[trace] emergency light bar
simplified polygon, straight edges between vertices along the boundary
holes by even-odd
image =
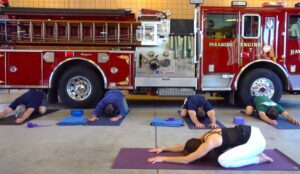
[[[190,4],[203,4],[204,2],[204,0],[190,0]]]
[[[264,7],[284,7],[288,4],[285,2],[266,2],[261,5]]]
[[[245,1],[232,1],[231,4],[231,6],[247,6],[247,2]]]

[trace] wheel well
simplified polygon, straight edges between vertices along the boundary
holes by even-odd
[[[258,68],[267,69],[273,71],[279,78],[280,79],[284,90],[288,90],[288,80],[286,75],[283,70],[276,65],[276,64],[268,62],[258,62],[260,63],[255,63],[246,68],[242,73],[238,81],[239,82],[245,77],[248,72],[252,71]],[[239,90],[240,83],[236,83],[238,84],[238,88]]]
[[[75,59],[77,60],[72,60],[65,62],[56,69],[51,76],[53,77],[50,79],[51,85],[50,83],[50,88],[56,92],[57,92],[57,90],[58,84],[63,73],[71,68],[75,66],[80,66],[80,67],[89,69],[95,72],[100,79],[102,80],[102,84],[104,85],[104,89],[107,86],[105,78],[103,72],[99,72],[102,70],[100,70],[94,65],[88,61],[79,59]]]

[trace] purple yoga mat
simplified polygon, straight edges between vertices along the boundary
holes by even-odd
[[[266,170],[289,171],[300,171],[300,165],[295,162],[291,159],[278,150],[276,149],[269,150],[265,150],[265,153],[274,159],[274,163],[267,163],[256,165],[251,165],[243,167],[237,168],[233,168],[227,169],[220,166],[216,160],[207,161],[195,162],[188,164],[160,163],[152,164],[147,162],[147,158],[157,156],[157,154],[148,152],[148,149],[144,148],[122,148],[112,166],[113,169],[157,169],[180,170]],[[180,155],[180,153],[171,153],[162,153],[161,155],[169,156],[173,156]]]
[[[120,126],[123,121],[126,117],[124,117],[120,119],[117,121],[110,121],[111,117],[107,117],[103,116],[105,117],[100,117],[99,120],[97,120],[93,122],[86,122],[88,123],[84,126]],[[130,110],[129,110],[127,114],[129,114]]]

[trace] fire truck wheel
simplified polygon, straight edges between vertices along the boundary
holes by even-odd
[[[279,77],[272,71],[266,69],[260,68],[253,70],[246,74],[243,78],[241,82],[241,84],[239,88],[239,97],[242,103],[245,105],[247,104],[250,96],[259,96],[264,95],[270,98],[272,98],[273,101],[278,102],[280,99],[282,94],[283,86],[282,88],[282,83]]]
[[[104,90],[102,82],[94,71],[85,68],[79,67],[73,67],[73,68],[69,70],[64,73],[60,80],[58,92],[61,100],[65,104],[70,107],[77,108],[81,108],[94,107],[99,100],[103,97]]]

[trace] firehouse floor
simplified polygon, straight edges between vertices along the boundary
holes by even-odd
[[[28,128],[24,125],[20,126],[0,126],[0,174],[70,174],[112,174],[116,173],[129,174],[133,173],[154,174],[162,174],[187,173],[191,174],[206,173],[240,173],[241,171],[216,171],[211,170],[207,171],[189,170],[132,170],[110,169],[121,147],[122,148],[146,148],[184,143],[188,138],[197,137],[206,130],[190,130],[187,126],[178,128],[162,127],[153,127],[148,124],[154,116],[163,117],[177,116],[176,111],[180,108],[182,101],[164,101],[156,100],[152,101],[146,100],[140,101],[128,101],[131,111],[127,117],[119,127],[90,126],[68,126],[64,127],[55,125],[57,121],[64,116],[68,115],[70,110],[58,105],[50,105],[49,108],[60,108],[61,110],[33,121],[34,123],[43,124],[51,124],[49,127]],[[261,129],[267,141],[267,148],[277,148],[283,152],[298,163],[300,163],[299,147],[300,141],[300,129],[292,130],[282,130],[276,129],[259,120],[248,117],[245,118],[246,124],[255,125]],[[240,115],[239,112],[242,108],[228,105],[224,100],[214,100],[213,103],[216,113],[217,119],[223,123],[228,127],[233,126],[232,120],[234,115]],[[299,95],[284,95],[281,102],[285,109],[292,114],[298,119],[300,119],[300,104]],[[0,94],[0,109],[4,108],[21,93],[17,91],[15,93],[7,94]],[[243,173],[298,173],[287,171],[242,171]],[[85,110],[85,116],[90,116],[92,110]]]

